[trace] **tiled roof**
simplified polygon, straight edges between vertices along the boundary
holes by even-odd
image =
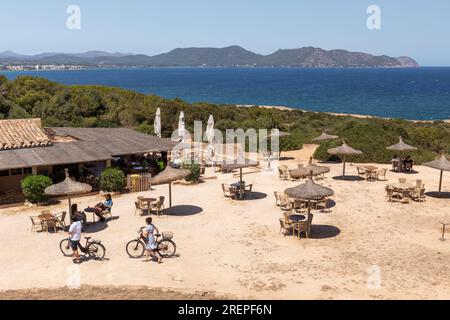
[[[19,149],[25,148],[49,146],[52,143],[42,127],[41,120],[39,119],[14,119],[10,120],[0,120],[0,150]]]

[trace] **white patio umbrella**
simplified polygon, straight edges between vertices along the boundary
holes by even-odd
[[[157,108],[155,120],[154,118],[154,132],[157,137],[161,138],[161,113],[160,108]]]
[[[184,141],[185,131],[185,118],[184,113],[182,110],[179,117],[178,126],[178,133],[179,139],[180,141]]]
[[[210,115],[208,119],[206,131],[206,136],[208,143],[207,152],[208,156],[208,160],[213,160],[215,153],[214,143],[215,139],[214,132],[214,120],[213,115]]]

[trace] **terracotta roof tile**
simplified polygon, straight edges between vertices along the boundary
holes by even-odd
[[[42,127],[41,120],[39,119],[13,119],[11,120],[0,120],[0,150],[18,149],[35,147],[50,146],[52,143]]]

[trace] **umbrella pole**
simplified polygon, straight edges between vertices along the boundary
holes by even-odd
[[[171,182],[169,182],[169,210],[171,213],[172,203],[172,193]]]
[[[345,154],[343,157],[343,177],[345,177],[345,173],[346,159]]]
[[[441,170],[440,173],[439,189],[439,193],[441,193],[442,182],[443,176],[443,170]]]
[[[69,211],[69,217],[71,224],[72,222],[72,213],[71,202],[71,198],[69,194],[68,196],[68,202],[69,208],[68,213]]]
[[[242,185],[243,177],[242,167],[241,169],[240,167],[240,185]]]
[[[308,200],[308,217],[311,212],[311,202],[312,201]]]

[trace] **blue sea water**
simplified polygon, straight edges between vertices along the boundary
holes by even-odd
[[[422,120],[450,119],[450,67],[422,67],[399,69],[392,68],[382,69],[365,68],[351,69],[336,68],[328,69],[283,68],[138,68],[116,69],[91,69],[72,71],[51,71],[1,72],[11,79],[24,74],[42,77],[65,84],[93,84],[120,87],[148,94],[154,94],[169,98],[179,97],[189,102],[272,105],[288,106],[307,110],[371,115],[376,116]]]

